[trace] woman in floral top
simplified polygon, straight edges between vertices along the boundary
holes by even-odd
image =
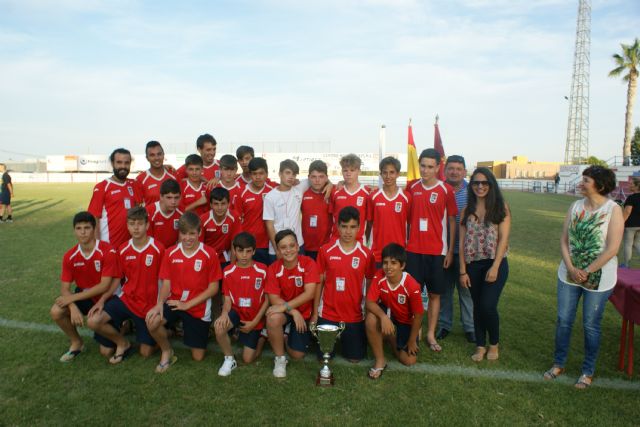
[[[505,202],[493,173],[488,168],[480,167],[473,172],[468,189],[468,204],[461,214],[459,239],[460,253],[460,284],[465,287],[469,286],[474,306],[473,312],[476,343],[476,350],[471,359],[477,362],[482,361],[486,356],[488,360],[497,360],[499,356],[498,346],[499,342],[499,317],[497,309],[500,296],[508,276],[507,252],[511,221],[509,209]],[[489,348],[486,347],[487,334],[489,338]]]
[[[555,340],[554,364],[544,375],[545,380],[553,380],[563,373],[568,354],[571,332],[580,298],[583,297],[583,319],[585,355],[582,367],[582,373],[575,386],[581,390],[591,385],[600,342],[600,326],[606,303],[617,281],[617,255],[624,231],[624,222],[622,210],[608,195],[616,186],[616,178],[614,172],[607,168],[599,166],[591,166],[583,171],[580,189],[584,197],[572,204],[565,219],[561,242],[562,259],[558,269],[557,292],[557,318]]]

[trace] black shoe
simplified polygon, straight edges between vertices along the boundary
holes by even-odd
[[[474,332],[466,332],[465,335],[466,338],[469,343],[476,343],[475,336]]]
[[[446,329],[442,328],[441,328],[436,335],[436,339],[439,340],[446,338],[449,335],[450,331]]]

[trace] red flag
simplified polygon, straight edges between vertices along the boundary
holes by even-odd
[[[445,154],[439,130],[438,121],[440,117],[436,116],[436,120],[434,126],[435,127],[434,134],[434,149],[439,153],[441,157],[440,164],[440,168],[438,174],[438,179],[445,182],[444,168],[445,170]]]
[[[407,182],[421,178],[420,177],[419,166],[417,152],[414,140],[412,130],[411,121],[410,119],[408,130],[408,136],[407,159]]]

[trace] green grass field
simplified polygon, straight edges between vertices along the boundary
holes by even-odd
[[[117,366],[111,366],[99,355],[96,343],[85,337],[88,350],[72,363],[64,365],[57,360],[67,348],[67,339],[56,331],[47,313],[59,291],[60,258],[74,243],[71,216],[87,206],[92,186],[81,184],[17,184],[14,202],[14,224],[0,224],[0,365],[0,425],[122,424],[141,425],[229,424],[234,425],[404,425],[468,425],[583,424],[632,425],[640,423],[640,385],[637,372],[631,381],[615,369],[621,320],[613,306],[608,306],[603,323],[603,340],[593,387],[585,391],[577,391],[571,386],[580,373],[583,340],[580,316],[577,320],[566,376],[552,384],[541,381],[542,373],[551,366],[556,309],[555,290],[561,223],[572,198],[557,195],[510,192],[506,195],[513,212],[513,229],[509,256],[511,272],[500,303],[501,321],[501,360],[475,364],[469,357],[475,346],[466,342],[458,322],[452,335],[441,341],[443,352],[437,355],[422,347],[418,366],[406,369],[394,364],[376,383],[365,376],[371,361],[354,365],[338,360],[333,364],[337,386],[324,390],[313,385],[319,364],[311,358],[289,364],[287,379],[278,381],[271,376],[272,358],[267,354],[253,366],[240,366],[228,379],[216,376],[223,357],[212,342],[205,362],[192,362],[185,347],[177,348],[178,363],[164,375],[154,374],[157,356],[147,361],[136,355]]]

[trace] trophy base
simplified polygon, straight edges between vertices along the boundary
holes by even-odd
[[[334,377],[332,373],[329,378],[325,377],[324,377],[319,374],[318,373],[316,380],[316,386],[325,387],[333,386],[334,384]]]

